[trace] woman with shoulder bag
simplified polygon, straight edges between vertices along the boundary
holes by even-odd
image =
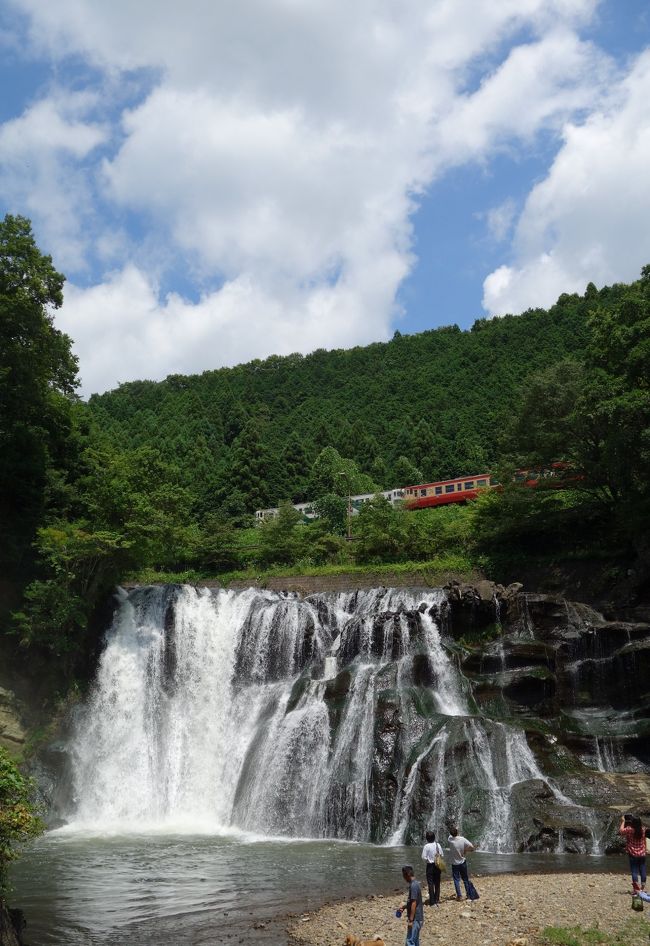
[[[422,858],[426,863],[426,876],[429,893],[428,906],[439,906],[440,894],[440,883],[442,870],[446,868],[442,846],[435,839],[435,833],[429,830],[426,834],[426,841],[422,853]]]

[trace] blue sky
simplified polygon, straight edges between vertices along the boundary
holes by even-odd
[[[204,370],[267,355],[353,345],[454,322],[466,328],[476,319],[551,303],[560,292],[634,278],[650,254],[650,8],[639,0],[414,0],[406,6],[394,0],[244,0],[236,5],[203,0],[94,3],[90,0],[3,0],[0,14],[0,210],[29,215],[39,242],[68,278],[65,303],[56,320],[74,339],[86,395],[130,379]]]

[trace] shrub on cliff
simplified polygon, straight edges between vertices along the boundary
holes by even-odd
[[[0,747],[0,896],[2,896],[6,883],[7,867],[10,861],[16,857],[16,845],[40,834],[44,827],[31,802],[31,783],[20,772],[5,750]]]

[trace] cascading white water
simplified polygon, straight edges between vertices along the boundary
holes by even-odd
[[[439,627],[430,615],[424,612],[420,618],[424,630],[428,653],[432,663],[437,685],[436,690],[436,698],[440,712],[446,715],[454,716],[467,715],[469,711],[460,684],[460,676],[453,666],[442,644]]]
[[[175,628],[171,641],[164,635],[165,590],[157,588],[123,600],[111,636],[100,663],[97,682],[73,744],[75,789],[78,805],[74,820],[90,825],[146,827],[169,820],[194,823],[199,817],[206,824],[222,823],[227,814],[225,809],[231,789],[228,759],[232,733],[229,723],[237,629],[251,603],[252,594],[221,593],[218,609],[210,592],[183,588],[175,601]]]
[[[408,825],[411,803],[423,760],[433,753],[435,759],[434,768],[434,794],[430,817],[431,823],[435,825],[445,819],[445,751],[449,735],[448,731],[444,727],[416,758],[407,778],[402,795],[401,803],[394,816],[394,829],[389,840],[389,844],[396,845],[402,843]]]
[[[594,737],[594,738],[594,754],[596,767],[599,772],[616,772],[619,764],[617,749],[611,737],[601,736]]]
[[[306,598],[250,589],[240,592],[153,587],[122,593],[91,696],[79,719],[71,747],[75,806],[67,814],[74,827],[102,831],[181,830],[204,833],[239,829],[263,834],[403,841],[423,793],[421,777],[427,767],[428,824],[460,814],[458,790],[470,794],[479,788],[487,800],[481,846],[494,850],[512,850],[512,832],[506,831],[512,786],[528,779],[544,779],[522,733],[502,724],[471,717],[465,683],[447,649],[435,617],[444,601],[444,592],[385,589]],[[389,811],[378,791],[377,770],[381,763],[393,774],[396,787]],[[377,729],[377,708],[382,699],[400,724],[393,737]],[[413,693],[424,685],[430,692],[432,719],[414,708]],[[459,741],[467,746],[469,774],[453,773]],[[386,760],[377,760],[378,745]]]

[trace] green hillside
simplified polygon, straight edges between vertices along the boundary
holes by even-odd
[[[234,493],[242,493],[247,509],[307,497],[309,470],[321,450],[331,444],[383,489],[421,478],[426,480],[475,472],[491,467],[499,458],[501,435],[516,410],[530,376],[570,355],[580,357],[587,339],[586,317],[596,301],[602,306],[615,305],[625,287],[617,286],[596,292],[591,286],[584,297],[563,295],[550,310],[531,310],[519,316],[477,321],[469,332],[452,326],[404,337],[397,332],[391,341],[347,350],[317,351],[307,356],[274,357],[196,376],[171,376],[162,382],[133,381],[103,395],[91,397],[89,406],[97,426],[121,449],[154,444],[164,458],[180,468],[184,483],[194,494],[198,511],[210,509]],[[247,485],[238,461],[247,458],[257,466],[255,481]]]

